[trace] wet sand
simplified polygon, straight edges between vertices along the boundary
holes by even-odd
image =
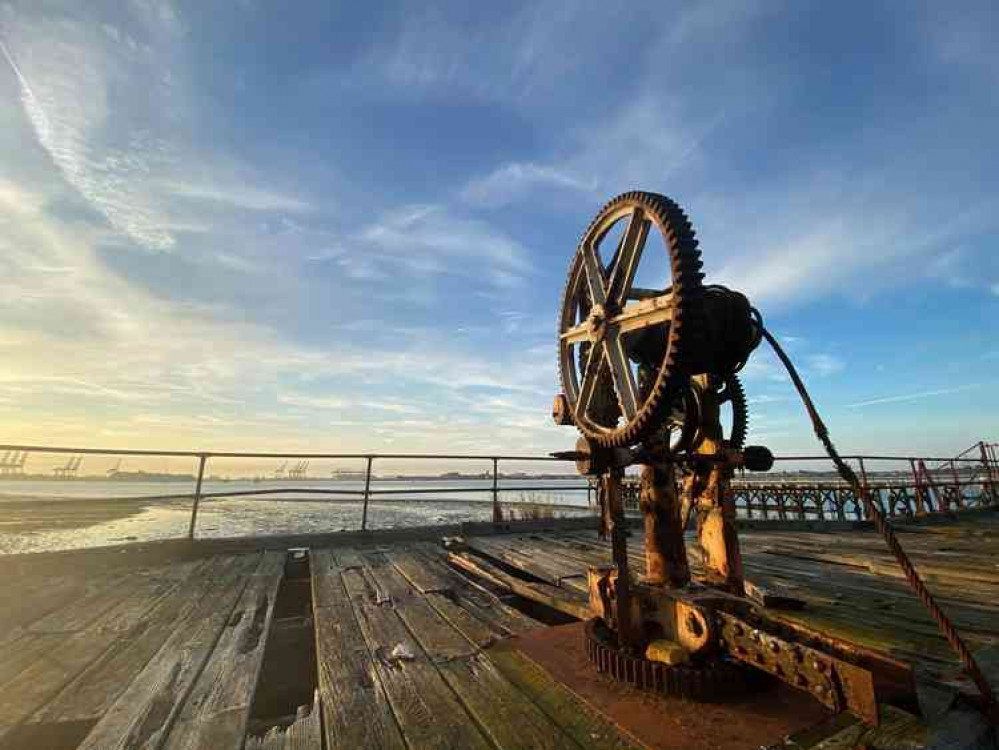
[[[58,499],[48,500],[30,499],[2,499],[0,503],[0,534],[27,534],[60,530],[83,529],[103,523],[139,515],[151,504],[146,499],[74,499],[70,500]]]

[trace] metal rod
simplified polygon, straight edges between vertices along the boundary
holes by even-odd
[[[208,458],[205,454],[199,457],[199,466],[192,506],[192,510],[188,535],[188,540],[194,540],[197,515],[200,503],[202,486],[205,467]]]
[[[990,461],[989,449],[984,440],[980,442],[981,461],[985,471],[985,475],[988,485],[989,502],[993,504],[997,502],[995,487],[995,483],[993,477],[992,461]]]
[[[366,531],[368,508],[369,504],[372,467],[374,456],[368,456],[367,458],[365,482],[365,486],[363,498],[363,504],[361,530]]]
[[[498,480],[498,458],[492,458],[493,468],[492,477],[493,481],[492,485],[493,505],[493,522],[498,523],[502,521],[501,513],[499,503]]]

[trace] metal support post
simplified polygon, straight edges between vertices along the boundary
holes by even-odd
[[[963,510],[964,506],[964,492],[956,466],[955,461],[951,459],[950,464],[952,479],[955,490],[954,498],[958,508]]]
[[[363,500],[362,521],[361,528],[362,532],[366,530],[370,490],[373,456],[368,456],[367,459],[365,486]]]
[[[202,454],[199,458],[199,466],[192,508],[192,512],[189,526],[188,539],[194,540],[196,522],[201,496],[204,472],[208,456]]]
[[[996,495],[996,488],[993,473],[992,461],[990,459],[989,450],[984,441],[980,441],[979,445],[983,467],[985,473],[983,479],[983,494],[987,494],[989,499],[989,504],[995,504],[997,500]]]
[[[914,481],[914,485],[916,508],[916,515],[922,515],[926,513],[922,483],[914,459],[909,459],[911,471]]]
[[[684,539],[684,526],[686,519],[682,511],[682,503],[677,493],[674,468],[671,464],[643,466],[639,504],[644,517],[645,534],[644,539],[646,563],[645,582],[675,588],[681,588],[689,583],[690,575]]]
[[[613,560],[617,570],[617,576],[615,584],[616,604],[615,618],[620,641],[623,645],[628,646],[639,643],[639,634],[632,615],[632,599],[625,522],[621,494],[621,471],[613,470],[604,474],[601,479],[609,521]]]
[[[499,504],[498,485],[498,458],[492,458],[493,467],[492,476],[493,482],[492,487],[493,503],[492,507],[493,517],[493,522],[498,523],[502,521],[502,518]]]

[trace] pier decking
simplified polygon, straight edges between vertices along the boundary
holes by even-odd
[[[630,747],[633,741],[517,649],[518,640],[547,626],[511,606],[503,593],[519,594],[580,618],[587,614],[585,567],[609,561],[609,549],[593,532],[578,528],[465,537],[448,552],[438,541],[365,542],[311,548],[307,557],[275,549],[252,552],[216,551],[199,544],[177,559],[120,564],[104,561],[98,572],[8,563],[0,612],[0,748],[154,748],[569,747]],[[912,663],[935,680],[949,683],[959,676],[950,652],[874,533],[857,530],[825,533],[752,529],[741,534],[747,578],[763,590],[805,600],[803,611],[774,610],[776,617]],[[974,648],[999,642],[999,521],[993,513],[943,524],[906,527],[902,540],[924,576]],[[283,635],[307,624],[315,661],[290,675],[281,669]],[[315,696],[283,709],[265,706],[289,678]],[[635,565],[640,565],[640,533],[631,542]],[[281,727],[264,732],[260,716]]]

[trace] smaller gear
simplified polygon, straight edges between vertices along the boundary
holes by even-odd
[[[690,385],[683,394],[674,399],[673,405],[663,424],[663,435],[671,454],[695,450],[703,439],[701,432],[701,388],[692,380]],[[731,409],[729,430],[726,440],[730,448],[740,450],[744,447],[748,431],[748,409],[744,389],[738,376],[733,374],[717,380],[716,390],[719,407],[729,404]]]

